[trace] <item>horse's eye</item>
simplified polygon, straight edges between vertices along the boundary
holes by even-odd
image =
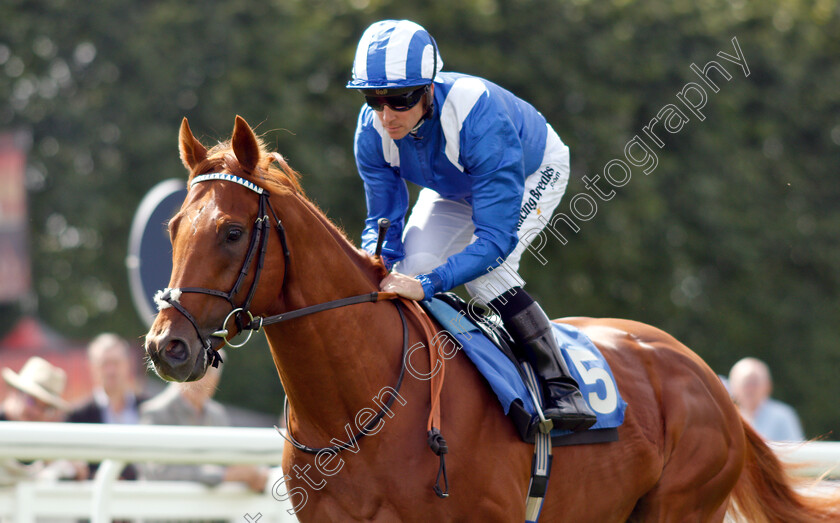
[[[228,231],[226,241],[229,243],[234,243],[238,241],[242,236],[243,231],[238,228],[233,228]]]

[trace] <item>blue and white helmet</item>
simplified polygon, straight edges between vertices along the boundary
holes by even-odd
[[[365,31],[359,42],[355,57],[352,73],[352,79],[345,87],[353,89],[394,89],[419,86],[431,84],[436,74],[441,70],[443,63],[434,40],[424,28],[410,20],[384,20],[373,24]]]

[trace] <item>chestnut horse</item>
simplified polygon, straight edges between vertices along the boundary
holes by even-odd
[[[534,446],[522,442],[474,365],[460,352],[447,360],[440,404],[442,430],[448,442],[447,467],[451,496],[442,500],[432,489],[440,461],[428,448],[425,427],[431,404],[428,382],[408,376],[394,395],[403,364],[405,344],[426,343],[421,316],[395,300],[367,301],[274,322],[260,320],[342,298],[376,293],[385,271],[380,260],[360,250],[302,193],[297,176],[279,155],[268,151],[243,119],[237,116],[231,140],[207,150],[193,135],[185,118],[180,129],[180,153],[191,183],[185,202],[168,224],[174,253],[170,288],[159,296],[160,311],[146,338],[147,354],[161,378],[174,381],[198,380],[214,361],[226,324],[232,331],[263,326],[290,408],[288,431],[297,441],[315,448],[343,444],[314,455],[295,445],[285,445],[282,467],[286,475],[274,495],[287,495],[301,521],[523,521]],[[547,522],[678,521],[721,521],[732,506],[748,521],[818,521],[838,518],[836,500],[798,495],[783,467],[757,434],[745,424],[716,374],[697,355],[667,333],[648,325],[621,319],[564,318],[587,334],[607,358],[628,408],[616,442],[555,448],[551,478],[541,516]],[[418,374],[430,373],[428,358],[413,356],[411,364]],[[353,434],[367,425],[367,438],[353,440]],[[397,400],[384,405],[385,394]]]

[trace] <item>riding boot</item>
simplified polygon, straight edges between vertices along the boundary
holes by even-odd
[[[531,298],[528,305],[508,317],[503,313],[501,314],[505,326],[518,345],[524,348],[527,358],[542,381],[544,404],[543,413],[546,418],[552,420],[555,428],[574,431],[582,431],[592,426],[596,421],[596,416],[584,399],[575,380],[571,375],[554,337],[550,321],[538,303]],[[530,298],[523,290],[517,290]]]

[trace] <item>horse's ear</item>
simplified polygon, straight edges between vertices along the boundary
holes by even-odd
[[[179,135],[179,143],[180,157],[183,163],[188,170],[192,171],[195,166],[206,159],[207,155],[207,150],[193,135],[190,128],[186,116],[182,122]]]
[[[248,124],[241,116],[237,115],[231,141],[233,151],[244,170],[251,172],[256,168],[260,159],[261,152],[257,138]]]

